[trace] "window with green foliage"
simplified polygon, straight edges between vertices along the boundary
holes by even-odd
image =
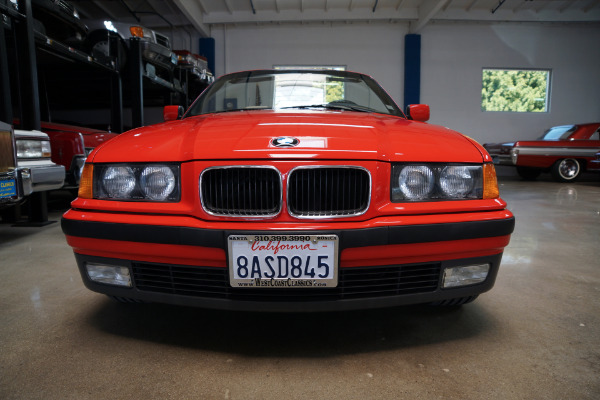
[[[549,70],[528,70],[506,69],[483,69],[482,80],[482,111],[489,111],[522,112],[548,112],[548,103],[550,72]]]

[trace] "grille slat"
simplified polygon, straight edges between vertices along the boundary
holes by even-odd
[[[336,166],[318,167],[300,167],[292,170],[289,174],[287,200],[290,215],[300,218],[324,218],[362,215],[368,209],[370,200],[370,173],[361,167]],[[246,166],[236,167],[229,166],[210,168],[204,171],[201,178],[201,188],[202,206],[212,215],[238,217],[261,217],[276,216],[281,211],[282,193],[282,182],[278,171],[274,168]]]
[[[222,216],[232,216],[236,217],[245,216],[250,217],[273,216],[279,213],[281,206],[281,181],[278,171],[272,168],[264,167],[217,167],[208,169],[201,175],[201,195],[203,207],[211,214]]]
[[[133,263],[134,283],[138,290],[188,296],[223,299],[261,301],[309,301],[383,297],[432,292],[438,289],[441,268],[439,263],[410,265],[343,268],[339,270],[339,283],[337,288],[315,289],[306,288],[300,289],[242,289],[230,287],[227,268],[185,266],[141,263]]]
[[[369,205],[370,197],[370,175],[365,169],[354,167],[313,167],[294,169],[290,174],[288,186],[288,207],[291,215],[298,217],[316,218],[360,215],[366,211]]]

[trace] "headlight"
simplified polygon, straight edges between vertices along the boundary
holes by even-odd
[[[126,201],[142,201],[175,202],[180,200],[180,174],[178,165],[156,164],[118,164],[116,165],[95,165],[93,171],[94,178],[93,193],[93,198]]]
[[[484,192],[483,166],[479,165],[413,164],[397,164],[392,167],[391,197],[393,202],[406,202],[440,200],[482,199]]]
[[[451,198],[464,198],[470,194],[476,181],[475,175],[480,172],[479,168],[473,171],[473,167],[465,166],[448,166],[442,169],[439,180],[440,188],[445,195]]]
[[[416,165],[414,166],[407,166],[400,171],[398,179],[398,183],[400,191],[407,200],[421,200],[427,197],[432,191],[435,184],[435,180],[433,172],[429,167]]]
[[[173,171],[168,166],[162,165],[155,166],[151,166],[145,167],[142,171],[140,179],[140,184],[145,195],[150,199],[156,201],[165,201],[172,192],[175,186],[175,179]]]
[[[16,140],[17,150],[17,158],[47,158],[51,157],[51,149],[50,142],[45,140],[38,140],[25,139],[21,140]]]

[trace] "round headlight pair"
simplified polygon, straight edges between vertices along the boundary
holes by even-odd
[[[166,200],[175,188],[175,177],[171,168],[165,165],[154,165],[143,168],[139,174],[139,186],[145,197],[150,200],[157,201],[162,201]],[[117,199],[131,199],[138,183],[134,169],[128,166],[112,166],[106,168],[102,176],[102,185],[107,197]]]
[[[445,166],[439,172],[439,176],[436,180],[436,174],[433,169],[425,165],[408,165],[401,169],[398,178],[398,183],[400,191],[405,199],[414,201],[437,197],[450,198],[465,198],[473,191],[476,179],[474,177],[472,168],[468,166]],[[436,187],[439,187],[441,196],[435,196]]]

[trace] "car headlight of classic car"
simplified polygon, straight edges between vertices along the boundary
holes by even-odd
[[[163,164],[156,164],[86,164],[82,176],[79,193],[80,198],[93,198],[106,200],[131,201],[176,202],[180,200],[180,170],[179,165]]]
[[[410,202],[442,200],[481,199],[494,198],[498,196],[498,190],[495,172],[493,164],[476,165],[432,164],[395,164],[392,169],[392,176],[391,189],[393,202]]]
[[[50,158],[51,156],[51,149],[50,142],[46,140],[20,139],[16,140],[17,154],[18,159],[27,159]]]

